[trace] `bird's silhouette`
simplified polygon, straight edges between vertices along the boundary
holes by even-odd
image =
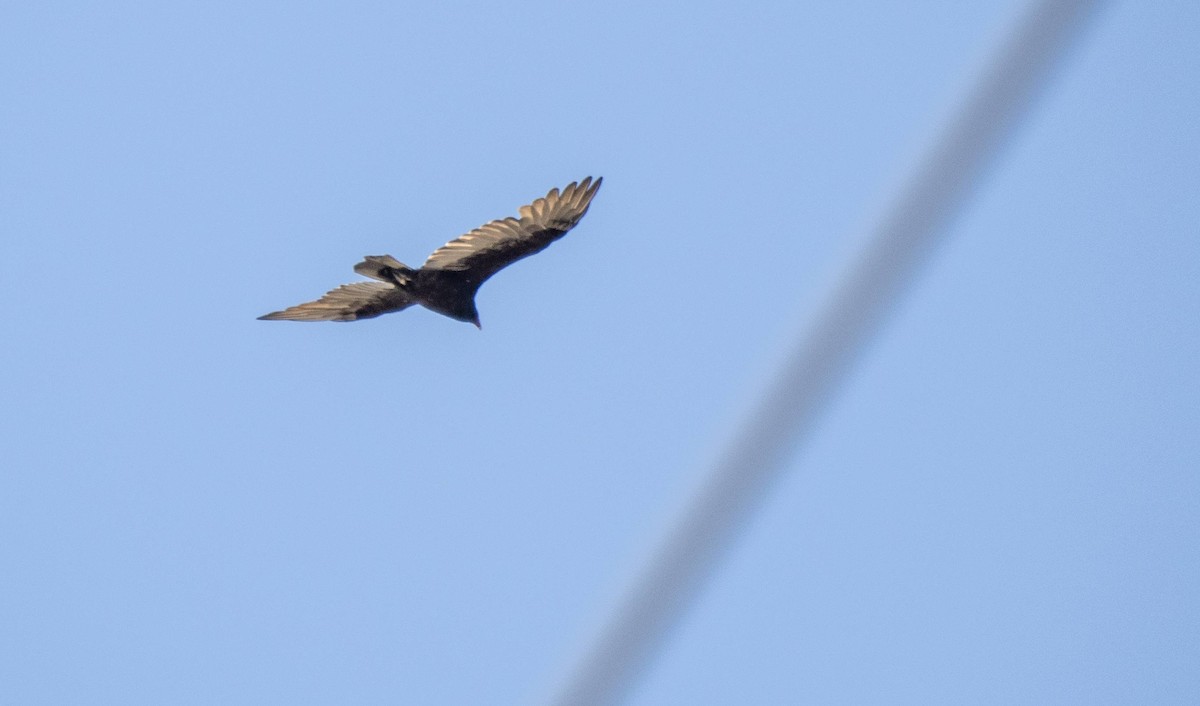
[[[353,321],[401,310],[417,304],[457,320],[480,325],[474,298],[479,287],[497,271],[516,261],[541,251],[574,227],[586,213],[603,180],[588,178],[570,184],[560,192],[557,188],[519,210],[520,217],[492,221],[453,240],[434,251],[419,269],[410,268],[389,255],[369,256],[353,267],[355,271],[374,280],[342,285],[318,299],[259,317],[264,320],[321,321]]]

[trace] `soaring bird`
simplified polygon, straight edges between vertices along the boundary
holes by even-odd
[[[519,209],[520,217],[494,220],[447,243],[433,252],[419,269],[410,268],[389,255],[367,256],[353,268],[356,272],[374,280],[342,285],[316,300],[261,316],[260,320],[325,321],[355,321],[405,309],[416,304],[454,319],[481,326],[474,298],[479,288],[490,276],[511,263],[539,252],[564,235],[581,220],[602,183],[602,178],[589,177],[577,183],[573,182],[560,191],[556,187],[546,195]]]

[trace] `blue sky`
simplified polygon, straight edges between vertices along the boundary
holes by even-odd
[[[0,703],[529,703],[558,678],[789,340],[811,315],[871,221],[1024,5],[1020,2],[805,3],[107,3],[27,3],[0,9],[0,287],[8,305],[0,384]],[[881,335],[875,339],[806,447],[635,693],[630,703],[1191,703],[1200,689],[1200,331],[1200,5],[1113,2],[1072,53]],[[587,218],[559,244],[493,278],[479,294],[483,331],[419,309],[356,324],[260,323],[255,317],[357,279],[350,268],[364,254],[388,253],[414,265],[447,240],[587,174],[606,178]]]

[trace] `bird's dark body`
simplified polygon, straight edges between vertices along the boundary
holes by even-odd
[[[482,282],[468,272],[437,269],[423,269],[417,272],[416,288],[419,293],[418,302],[430,310],[460,321],[471,322],[477,318],[475,296]]]
[[[268,320],[322,321],[354,321],[402,310],[416,304],[454,319],[480,325],[474,298],[480,286],[497,271],[518,260],[540,252],[575,226],[585,214],[602,181],[589,178],[570,184],[560,192],[556,189],[520,209],[520,218],[509,218],[493,221],[454,240],[433,252],[420,269],[408,267],[389,255],[369,256],[355,266],[355,271],[374,280],[343,285],[329,292],[320,299],[259,317]]]

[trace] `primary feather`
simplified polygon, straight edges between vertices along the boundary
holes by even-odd
[[[328,321],[353,321],[401,310],[416,303],[408,293],[393,285],[380,282],[359,282],[340,286],[328,292],[318,300],[302,304],[262,316],[260,320]]]

